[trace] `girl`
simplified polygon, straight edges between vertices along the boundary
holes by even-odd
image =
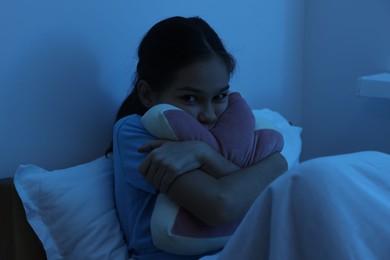
[[[211,226],[223,226],[241,220],[263,189],[287,169],[286,161],[280,153],[274,153],[259,163],[242,169],[227,160],[217,152],[204,143],[197,141],[172,142],[157,140],[141,126],[140,117],[151,107],[157,104],[168,103],[184,110],[194,117],[207,129],[212,129],[228,105],[229,81],[235,67],[235,60],[225,49],[217,34],[204,20],[197,18],[172,17],[155,24],[144,37],[139,46],[137,70],[132,92],[123,103],[119,111],[114,129],[113,151],[115,171],[115,192],[118,214],[128,245],[130,256],[137,259],[197,259],[202,256],[182,256],[170,254],[156,248],[151,241],[150,220],[157,194],[161,191],[166,193],[176,204],[186,209],[204,223]]]

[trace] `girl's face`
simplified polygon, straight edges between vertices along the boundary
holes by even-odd
[[[208,129],[213,128],[221,114],[225,111],[228,105],[229,79],[229,74],[223,61],[218,56],[204,61],[197,62],[183,68],[178,71],[174,80],[166,89],[156,96],[155,104],[167,103],[182,109],[189,113]]]

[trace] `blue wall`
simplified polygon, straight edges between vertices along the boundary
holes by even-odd
[[[356,97],[357,77],[390,71],[390,2],[386,0],[337,1],[301,0],[190,1],[170,0],[165,1],[151,0],[140,1],[78,0],[61,1],[43,0],[0,1],[0,4],[0,169],[0,177],[11,176],[20,163],[33,163],[51,169],[70,166],[101,156],[110,142],[115,113],[122,100],[128,92],[136,61],[135,52],[140,39],[147,29],[159,20],[173,15],[202,16],[219,32],[227,47],[236,56],[239,66],[231,84],[233,89],[242,92],[253,108],[267,107],[279,112],[292,122],[303,127],[303,160],[319,156],[366,150],[377,150],[390,153],[390,119],[390,99]]]
[[[324,1],[318,0],[316,1],[307,1],[305,13],[304,74],[303,109],[303,150],[302,159],[307,159],[319,156],[352,152],[363,150],[377,150],[390,153],[390,99],[357,97],[357,77],[390,71],[390,0],[342,0],[330,0]]]
[[[50,169],[66,167],[87,161],[103,154],[111,139],[112,126],[117,108],[129,90],[132,74],[134,70],[136,48],[142,36],[150,26],[159,20],[174,15],[192,16],[199,15],[206,19],[219,33],[229,50],[236,55],[239,66],[232,83],[233,90],[241,91],[253,108],[267,107],[278,111],[295,124],[301,125],[301,112],[303,21],[303,1],[278,0],[212,1],[207,0],[191,1],[169,0],[165,1],[151,0],[137,1],[81,0],[57,1],[49,0],[0,1],[0,177],[12,176],[18,164],[31,163]]]

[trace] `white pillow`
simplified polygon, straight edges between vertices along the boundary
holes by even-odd
[[[284,145],[283,149],[281,153],[287,161],[289,169],[299,164],[300,156],[302,148],[302,144],[301,135],[302,129],[301,127],[293,126],[279,113],[266,108],[264,109],[253,109],[252,111],[255,117],[265,118],[269,120],[274,123],[279,131],[283,135],[284,141]]]
[[[128,259],[127,250],[117,215],[114,200],[114,180],[112,159],[101,157],[91,162],[66,169],[49,171],[33,165],[22,165],[17,169],[14,179],[16,189],[23,203],[28,221],[43,244],[48,259]]]

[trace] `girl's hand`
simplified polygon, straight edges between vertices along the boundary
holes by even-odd
[[[206,144],[199,141],[183,141],[179,142],[159,140],[153,140],[148,142],[138,149],[139,152],[150,152],[149,154],[140,165],[139,170],[146,180],[154,185],[162,192],[166,192],[171,184],[176,178],[184,173],[200,168],[201,168],[207,155],[208,151],[213,149]]]

